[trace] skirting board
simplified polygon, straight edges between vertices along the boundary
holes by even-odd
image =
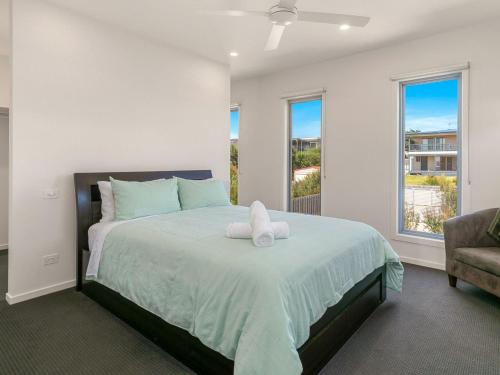
[[[7,303],[11,305],[14,304],[25,301],[45,295],[60,291],[66,289],[74,287],[76,284],[76,280],[72,280],[66,281],[42,288],[27,292],[22,293],[15,295],[9,294],[11,293],[6,293],[6,299]]]
[[[406,263],[417,265],[430,268],[441,270],[445,271],[445,264],[430,261],[409,257],[400,257],[401,262]]]

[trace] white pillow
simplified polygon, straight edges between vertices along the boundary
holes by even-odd
[[[101,209],[102,217],[100,222],[107,222],[114,221],[115,217],[115,210],[114,199],[111,185],[111,181],[97,181],[98,185],[101,196]]]

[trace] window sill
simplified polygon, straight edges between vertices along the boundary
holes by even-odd
[[[421,245],[434,247],[444,249],[444,240],[442,239],[422,237],[414,235],[398,233],[392,237],[393,240]]]

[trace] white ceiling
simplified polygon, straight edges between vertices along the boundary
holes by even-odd
[[[297,5],[299,10],[342,13],[369,16],[373,19],[362,29],[355,28],[343,33],[334,25],[296,23],[288,27],[278,50],[265,52],[264,47],[271,26],[267,18],[251,17],[226,17],[205,15],[199,10],[208,9],[235,9],[266,10],[278,0],[49,0],[52,2],[165,43],[179,47],[214,60],[230,64],[233,77],[237,78],[268,73],[282,69],[342,56],[402,41],[414,39],[500,16],[500,0],[298,0]],[[233,50],[239,52],[240,56],[236,58],[229,58],[228,53]],[[5,31],[2,23],[0,34],[0,42]],[[0,12],[4,12],[4,6],[0,6]]]

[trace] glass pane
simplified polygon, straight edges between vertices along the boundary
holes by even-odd
[[[233,204],[238,204],[238,149],[239,127],[239,110],[235,109],[230,111],[230,199]]]
[[[290,182],[290,211],[309,214],[321,215],[321,169],[321,99],[307,101],[295,102],[290,103],[290,131],[291,135],[290,146],[291,153],[290,157],[291,163]]]
[[[459,97],[459,77],[437,81],[430,81],[403,85],[402,99],[404,111],[403,116],[403,127],[405,143],[404,148],[404,173],[402,197],[403,201],[402,224],[403,231],[408,231],[442,235],[444,221],[457,215],[458,201],[457,176],[458,141]]]

